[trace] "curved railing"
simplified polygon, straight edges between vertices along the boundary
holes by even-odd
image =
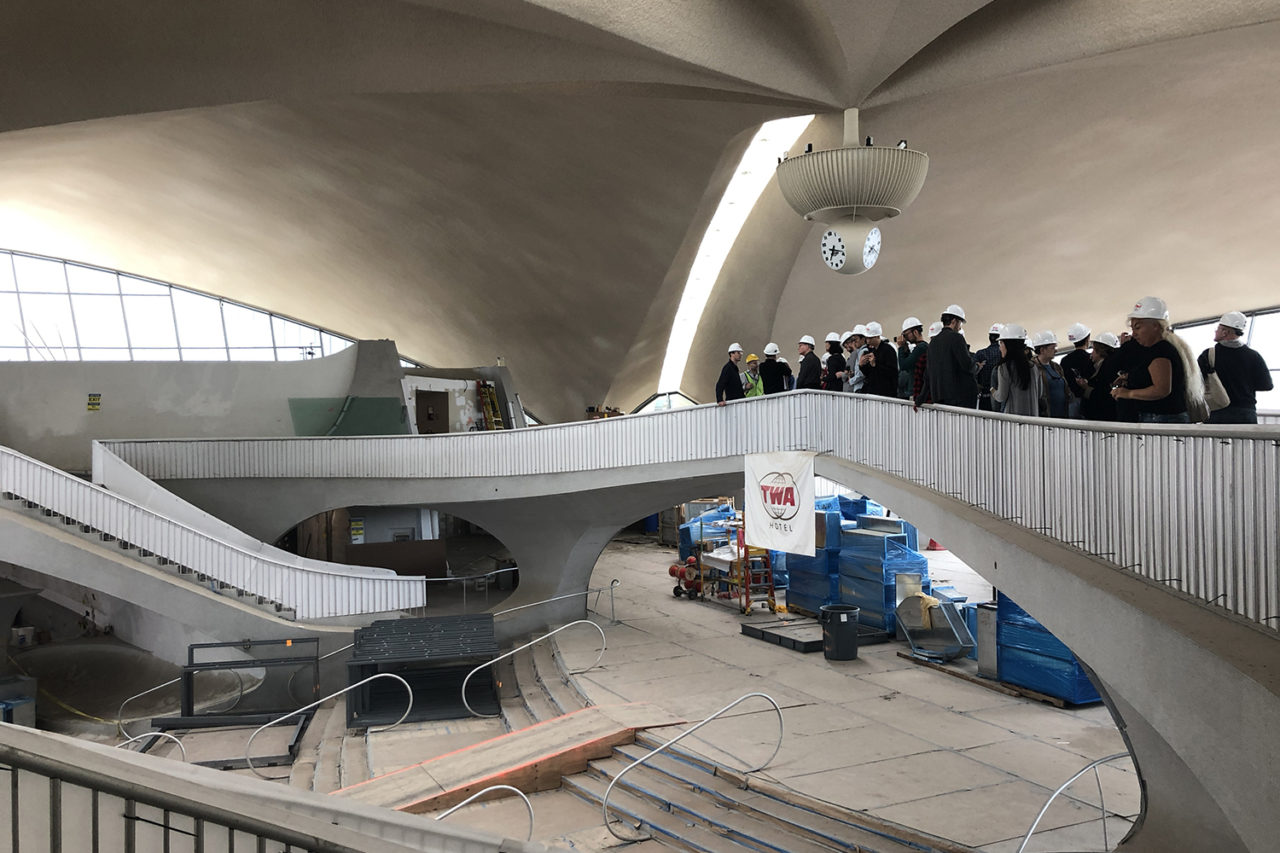
[[[307,705],[285,714],[261,726],[252,733],[247,741],[244,755],[247,766],[258,778],[267,778],[258,772],[251,759],[250,752],[253,741],[260,732],[283,721],[308,711],[332,699],[380,678],[391,678],[401,683],[407,691],[409,700],[406,710],[398,720],[390,725],[376,728],[368,731],[386,731],[394,728],[404,721],[412,710],[414,699],[412,688],[404,678],[391,673],[377,673]]]
[[[531,840],[534,828],[534,811],[530,801],[524,792],[512,786],[503,784],[489,786],[474,794],[433,818],[437,821],[445,819],[460,809],[486,794],[498,790],[505,790],[513,792],[523,800],[527,808],[529,820],[529,825],[526,840]]]
[[[609,591],[610,603],[610,623],[616,623],[616,616],[614,592],[621,584],[620,580],[616,578],[611,580],[609,587],[601,587],[589,588],[583,591],[563,594],[501,610],[496,611],[492,614],[495,618],[523,610],[570,598],[589,595],[593,593],[597,595],[596,604],[598,608],[599,595],[605,591]]]
[[[138,738],[129,735],[124,726],[124,709],[128,703],[181,681],[182,676],[179,676],[135,694],[122,701],[118,709],[117,720],[117,730],[123,736],[129,739],[126,743]],[[235,702],[222,711],[234,709],[244,697],[244,679],[239,671],[231,670],[238,678],[238,694]]]
[[[501,714],[483,714],[472,708],[467,699],[466,692],[470,680],[478,672],[496,663],[536,644],[568,628],[581,624],[590,625],[600,633],[602,645],[595,661],[589,666],[582,669],[570,670],[568,674],[580,674],[589,670],[600,662],[606,647],[606,639],[603,630],[591,620],[576,620],[557,628],[533,640],[494,658],[472,669],[464,679],[461,690],[463,704],[473,716],[491,718],[499,717]]]
[[[423,606],[426,591],[420,579],[336,567],[330,571],[287,564],[250,551],[156,513],[114,493],[7,448],[0,448],[0,490],[51,512],[225,584],[293,610],[299,620],[362,613],[383,612]]]
[[[780,706],[768,694],[753,692],[742,696],[707,717],[700,722],[633,761],[613,778],[607,788],[602,801],[602,811],[606,829],[614,836],[624,841],[640,841],[648,839],[650,836],[628,838],[615,831],[609,813],[609,799],[613,789],[622,778],[634,768],[643,764],[650,758],[668,748],[747,699],[755,697],[766,699],[773,707],[778,716],[779,732],[778,741],[773,752],[764,762],[743,772],[750,773],[757,772],[770,764],[780,749],[785,732],[782,712]]]
[[[187,761],[187,755],[185,747],[180,739],[171,733],[163,732],[149,732],[131,737],[114,746],[117,748],[122,748],[130,744],[141,740],[145,738],[153,738],[157,737],[166,738],[176,743],[180,751],[183,763]]]
[[[1097,769],[1101,765],[1124,758],[1131,758],[1130,754],[1126,752],[1106,756],[1091,762],[1072,776],[1051,794],[1031,825],[1018,848],[1017,853],[1023,853],[1039,823],[1055,799],[1076,780],[1092,769],[1094,774],[1099,796],[1099,805],[1101,812],[1101,816],[1103,840],[1103,851],[1110,851],[1106,820],[1105,799]]]
[[[504,500],[509,490],[493,491],[493,479],[629,469],[627,482],[678,478],[692,460],[722,460],[725,473],[741,464],[733,460],[746,454],[787,450],[814,451],[873,468],[979,508],[1154,580],[1176,584],[1182,591],[1275,629],[1280,617],[1280,432],[1276,426],[1140,425],[1027,418],[937,406],[916,409],[902,400],[807,390],[685,409],[520,430],[428,436],[103,442],[122,459],[152,479],[224,478],[298,478],[413,480],[424,488],[446,481],[451,501]]]

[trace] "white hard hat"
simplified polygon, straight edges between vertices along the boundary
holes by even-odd
[[[903,320],[901,331],[904,332],[910,329],[923,326],[922,322],[918,317],[910,316]]]
[[[930,338],[937,335],[943,327],[943,324],[939,321],[935,321],[930,324],[928,331],[928,334]]]
[[[846,342],[856,334],[852,329],[848,331],[844,332],[841,338],[841,342],[842,344]]]
[[[777,344],[773,342],[769,342],[764,348],[763,351],[766,356],[773,355],[777,355],[779,352],[779,348]]]
[[[1232,311],[1224,314],[1220,319],[1219,324],[1236,330],[1241,333],[1244,332],[1247,324],[1246,317],[1240,312]]]
[[[825,342],[831,343],[829,342],[841,343],[841,338],[838,332],[833,331],[826,335]]]
[[[739,343],[735,342],[730,344],[728,348],[728,353],[743,352],[742,346]]]
[[[1055,333],[1051,330],[1044,330],[1035,334],[1031,340],[1031,347],[1036,348],[1048,345],[1052,345],[1056,346],[1058,342]]]
[[[1120,342],[1116,335],[1109,332],[1103,332],[1093,337],[1093,343],[1103,345],[1115,349],[1120,348]]]
[[[1000,335],[1002,331],[1003,327],[1001,323],[994,323],[989,330],[989,334]]]
[[[1081,323],[1077,322],[1070,327],[1067,334],[1068,341],[1072,343],[1078,343],[1090,337],[1091,333],[1091,329]]]
[[[853,334],[857,336],[868,337],[868,330],[866,325],[862,324],[856,324],[853,330]]]
[[[956,304],[950,304],[942,313],[953,315],[959,318],[963,321],[966,320],[966,316],[962,307]]]
[[[811,346],[811,347],[815,346],[815,342],[814,338],[810,335],[803,335],[798,342],[800,344],[807,344]]]
[[[1027,337],[1027,330],[1022,326],[1015,323],[1009,323],[1002,326],[999,335],[1001,340],[1018,340],[1025,341]]]
[[[865,325],[865,333],[867,337],[878,337],[882,335],[883,329],[879,323],[874,321]]]
[[[1132,311],[1126,316],[1131,319],[1154,319],[1167,321],[1169,317],[1167,305],[1164,300],[1157,297],[1144,297],[1135,304]]]

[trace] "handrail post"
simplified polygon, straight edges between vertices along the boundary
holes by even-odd
[[[773,707],[778,716],[779,730],[778,741],[771,756],[758,766],[747,769],[745,773],[757,772],[770,764],[780,749],[785,732],[781,708],[769,695],[758,692],[752,692],[742,696],[707,717],[692,727],[674,737],[632,762],[612,779],[602,800],[602,812],[606,829],[617,838],[624,841],[641,841],[651,837],[629,838],[619,834],[614,829],[609,814],[609,798],[614,787],[628,772],[718,717],[747,699],[757,697],[765,698]]]

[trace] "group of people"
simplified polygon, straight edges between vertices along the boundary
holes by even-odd
[[[1128,314],[1129,330],[1118,336],[1075,323],[1066,334],[1072,349],[1058,361],[1059,340],[1049,329],[1032,335],[1018,323],[992,325],[987,346],[972,353],[963,332],[966,315],[961,305],[948,305],[926,332],[921,319],[905,318],[899,335],[888,341],[879,322],[856,325],[851,331],[827,334],[824,353],[819,357],[813,336],[803,335],[797,345],[799,361],[794,371],[774,342],[765,345],[763,362],[754,353],[745,357],[741,344],[733,343],[715,389],[717,403],[797,389],[829,390],[910,399],[917,405],[932,403],[1028,416],[1156,423],[1188,423],[1204,412],[1205,376],[1217,375],[1230,401],[1207,415],[1211,424],[1257,423],[1256,394],[1273,389],[1271,374],[1262,356],[1244,342],[1246,319],[1240,311],[1223,314],[1215,332],[1215,344],[1196,357],[1185,341],[1170,329],[1167,304],[1158,297],[1144,297]]]

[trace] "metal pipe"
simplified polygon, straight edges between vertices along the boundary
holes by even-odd
[[[439,815],[434,816],[434,820],[439,821],[447,817],[487,793],[498,790],[507,790],[513,792],[523,800],[528,810],[529,826],[526,841],[531,840],[534,828],[534,811],[530,801],[524,792],[512,786],[504,784],[497,784],[482,789]]]
[[[1041,820],[1056,797],[1077,779],[1091,770],[1095,770],[1099,766],[1123,758],[1131,758],[1130,754],[1126,752],[1106,756],[1090,763],[1074,774],[1052,793],[1032,823],[1018,849],[1016,853],[1024,853],[1026,846]],[[1106,817],[1105,804],[1101,797],[1101,788],[1099,780],[1100,804],[1102,814],[1104,837],[1105,843],[1105,821]]]
[[[131,737],[124,741],[115,745],[115,748],[122,748],[132,743],[148,737],[160,737],[167,738],[175,742],[178,746],[181,753],[183,762],[187,762],[187,755],[183,744],[180,739],[170,733],[164,732],[149,732]]]

